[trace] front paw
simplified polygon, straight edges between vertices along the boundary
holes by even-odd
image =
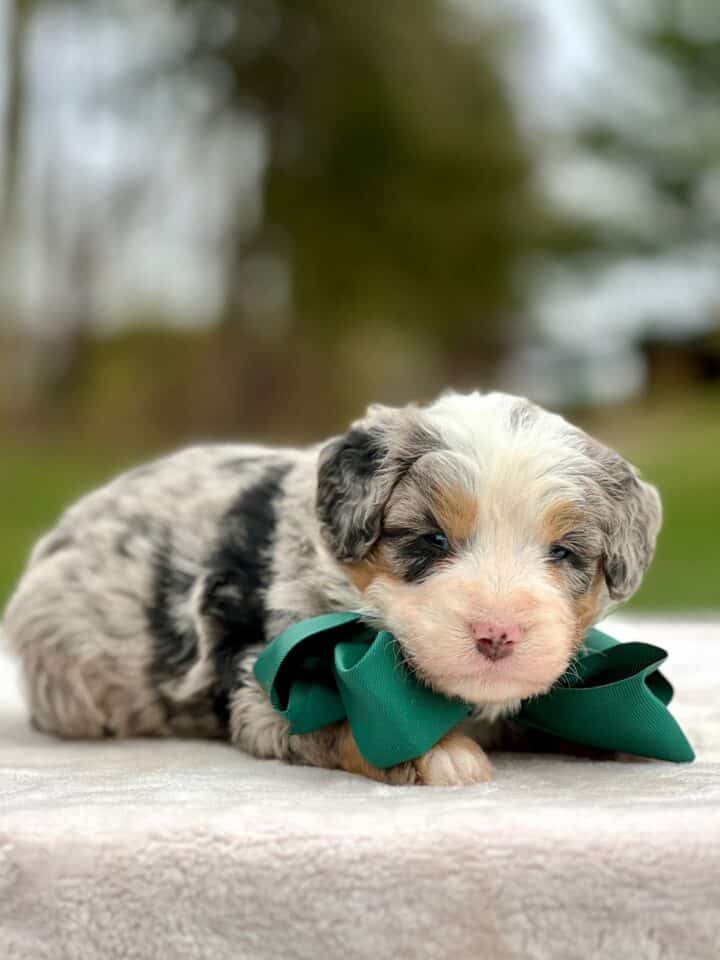
[[[380,769],[372,766],[360,754],[349,726],[346,722],[341,727],[338,740],[340,768],[386,784],[406,785],[462,786],[490,781],[492,774],[492,767],[482,748],[472,738],[453,732],[449,733],[421,757],[388,768]]]
[[[423,755],[412,762],[417,772],[415,782],[427,785],[440,786],[463,786],[486,782],[492,779],[492,767],[486,754],[474,740],[461,734],[452,732],[443,738],[432,748]]]
[[[388,768],[377,768],[370,764],[360,753],[349,725],[346,721],[340,728],[338,734],[338,766],[348,772],[361,775],[378,782],[394,785],[410,785],[418,782],[418,776],[415,761],[407,761]]]

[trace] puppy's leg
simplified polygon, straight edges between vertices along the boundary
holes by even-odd
[[[147,635],[143,608],[138,596],[132,592],[125,578],[111,576],[109,561],[99,574],[87,553],[66,548],[40,562],[26,573],[7,606],[2,625],[3,639],[20,659],[33,723],[39,730],[70,738],[99,738],[110,735],[124,736],[168,733],[164,709],[148,678],[147,666],[151,655],[151,640]]]
[[[290,735],[288,722],[276,713],[264,691],[257,682],[252,671],[261,648],[255,648],[246,654],[239,665],[237,686],[230,699],[230,722],[231,740],[237,746],[256,757],[281,759],[287,762],[341,770],[362,775],[379,782],[398,785],[415,784],[455,786],[484,782],[491,778],[491,767],[486,755],[473,739],[452,731],[425,754],[414,760],[383,769],[372,766],[360,754],[347,722],[337,723],[309,734]]]
[[[251,670],[259,651],[247,653],[240,664],[239,675],[240,682],[230,698],[230,736],[234,745],[255,757],[279,759],[292,764],[306,765],[357,773],[378,781],[393,784],[408,784],[417,782],[417,771],[412,763],[401,764],[386,770],[377,769],[365,761],[358,750],[347,722],[336,723],[311,733],[290,735],[288,722],[274,710],[265,692],[258,684]]]
[[[360,753],[348,725],[343,723],[339,736],[339,766],[346,771],[360,774],[381,782],[397,784],[413,784],[433,786],[461,786],[484,782],[491,780],[492,770],[489,760],[480,746],[472,739],[452,730],[433,747],[419,758],[385,769],[378,769],[367,762]]]

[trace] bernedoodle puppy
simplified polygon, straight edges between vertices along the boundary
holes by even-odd
[[[358,772],[388,783],[466,784],[489,779],[491,770],[479,735],[516,708],[521,699],[547,690],[566,668],[589,627],[636,590],[651,559],[661,519],[659,494],[624,459],[570,424],[523,399],[499,393],[462,395],[449,393],[426,408],[374,406],[344,434],[305,450],[236,445],[196,446],[128,472],[72,506],[34,548],[29,565],[4,615],[3,634],[21,659],[33,721],[38,729],[67,737],[174,735],[224,737],[254,756]],[[364,763],[345,722],[311,734],[292,735],[254,678],[252,667],[261,647],[294,621],[335,610],[354,610],[395,634],[405,659],[419,678],[437,690],[475,704],[474,716],[422,757],[383,771]]]

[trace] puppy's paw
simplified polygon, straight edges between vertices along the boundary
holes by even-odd
[[[359,774],[379,782],[395,785],[413,785],[460,786],[486,782],[492,778],[492,767],[486,755],[479,745],[469,737],[453,732],[447,735],[421,757],[388,768],[380,769],[369,764],[360,754],[349,726],[344,724],[339,735],[339,766],[348,772]]]
[[[388,768],[378,768],[368,763],[359,751],[351,730],[346,721],[341,727],[338,736],[338,764],[341,769],[351,773],[356,773],[379,782],[394,785],[410,785],[419,781],[415,761],[404,762]]]
[[[416,782],[436,786],[461,786],[487,782],[492,778],[492,768],[488,757],[477,743],[467,736],[452,732],[447,735],[425,754],[413,761],[417,774]]]

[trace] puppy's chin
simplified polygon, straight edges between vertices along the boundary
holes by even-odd
[[[432,688],[449,697],[457,697],[470,704],[479,706],[490,705],[497,706],[510,705],[514,706],[519,701],[547,692],[567,668],[567,663],[563,664],[552,677],[544,680],[531,680],[513,675],[513,670],[507,668],[502,662],[493,666],[497,668],[478,672],[477,676],[439,677],[423,676],[420,668],[416,667],[417,674]]]
[[[519,700],[545,693],[566,670],[577,645],[577,629],[571,607],[562,594],[550,584],[542,583],[493,601],[493,608],[501,616],[521,625],[522,637],[509,656],[492,661],[479,652],[466,627],[479,605],[477,585],[448,576],[410,586],[385,577],[378,577],[367,589],[365,598],[378,612],[384,624],[398,640],[407,663],[421,680],[436,691],[478,706],[516,704]]]

